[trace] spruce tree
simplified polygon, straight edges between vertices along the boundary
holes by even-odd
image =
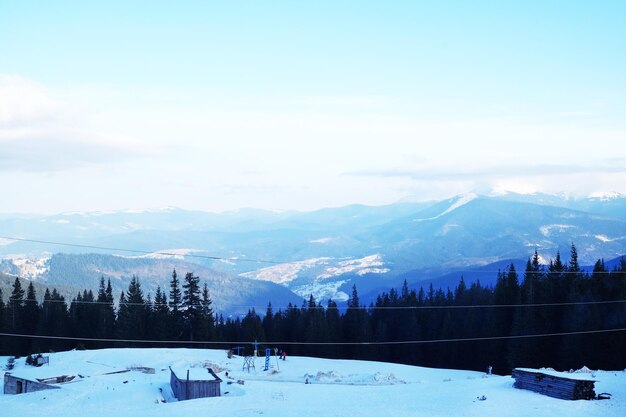
[[[96,327],[95,334],[97,338],[112,338],[114,334],[115,314],[110,279],[109,279],[106,287],[103,275],[100,280],[97,299],[96,312]],[[108,343],[99,343],[99,347],[104,347]]]
[[[366,342],[369,335],[368,323],[368,319],[366,310],[360,306],[360,302],[356,285],[353,285],[351,295],[347,303],[347,310],[343,318],[343,332],[346,342]],[[345,351],[349,358],[363,358],[363,353],[362,349],[351,346],[346,346]]]
[[[213,340],[215,336],[215,322],[214,315],[212,307],[212,302],[209,291],[207,283],[205,282],[203,287],[201,305],[202,305],[203,325],[204,329],[203,333],[203,337],[208,340]]]
[[[5,332],[6,328],[5,327],[5,321],[6,317],[5,310],[5,305],[3,297],[2,289],[0,287],[0,332]],[[0,355],[5,355],[9,352],[5,352],[4,345],[5,347],[6,342],[4,341],[4,337],[0,336]]]
[[[24,291],[18,278],[16,278],[14,282],[12,292],[8,300],[7,307],[7,329],[9,333],[14,333],[21,334],[23,330],[23,319]],[[27,353],[25,350],[21,339],[9,338],[6,344],[6,349],[9,354],[16,355],[21,355]]]
[[[169,296],[170,296],[169,306],[173,313],[177,313],[180,309],[182,305],[182,296],[180,288],[180,284],[178,279],[176,270],[174,269],[172,273],[172,278],[170,282],[170,292]]]
[[[126,294],[122,293],[120,297],[120,302],[118,314],[118,323],[117,328],[118,336],[122,339],[144,339],[147,331],[147,321],[148,315],[146,303],[138,278],[133,275]]]
[[[263,329],[266,336],[269,341],[276,340],[275,323],[273,309],[272,304],[273,303],[269,302],[267,307],[266,312],[262,320]]]
[[[201,338],[202,326],[202,308],[200,295],[199,278],[190,272],[185,275],[183,286],[183,297],[182,302],[183,310],[184,332],[185,339],[191,341],[198,340]]]
[[[152,307],[151,334],[151,338],[158,340],[166,340],[170,335],[169,326],[170,318],[170,314],[167,302],[167,297],[163,291],[162,293],[160,286],[158,286],[156,291],[153,308]]]
[[[22,329],[25,334],[35,334],[40,316],[40,308],[36,298],[36,294],[34,286],[32,282],[30,282],[27,290],[23,314],[23,325]],[[25,348],[31,351],[40,349],[35,349],[38,345],[38,340],[36,339],[28,340],[30,339],[24,339],[25,343]]]
[[[241,336],[243,341],[251,343],[252,342],[257,341],[261,342],[266,340],[261,320],[257,314],[254,308],[251,308],[241,322]]]
[[[49,336],[69,336],[69,322],[68,307],[63,296],[62,297],[54,287],[51,293],[47,287],[46,289],[43,302],[41,308],[41,314],[37,334]],[[72,346],[68,341],[51,339],[47,341],[47,348],[44,350],[51,350],[55,351],[68,349]]]
[[[175,340],[180,340],[182,336],[184,323],[183,322],[183,317],[181,309],[182,307],[182,295],[180,287],[180,283],[175,268],[172,273],[172,278],[170,282],[169,306],[171,311],[170,316],[170,331],[169,338]]]

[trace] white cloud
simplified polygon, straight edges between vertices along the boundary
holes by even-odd
[[[280,97],[236,96],[201,89],[169,89],[158,86],[119,86],[77,85],[49,88],[20,76],[0,76],[0,179],[8,192],[18,193],[32,189],[31,205],[57,211],[118,209],[128,207],[142,208],[169,205],[216,211],[247,207],[306,210],[354,203],[387,204],[412,194],[422,199],[443,198],[473,191],[565,191],[585,193],[609,189],[625,193],[626,176],[624,147],[615,146],[626,134],[619,127],[601,128],[594,126],[538,121],[470,118],[466,115],[436,114],[392,97],[332,95]],[[72,194],[70,190],[82,189],[82,199]],[[25,210],[16,203],[5,210]]]
[[[44,86],[26,78],[16,75],[0,74],[0,126],[23,126],[36,121],[40,121],[55,117],[60,112],[64,111],[64,107],[62,103],[52,98]]]
[[[0,74],[0,145],[2,149],[0,153],[0,170],[44,172],[62,171],[84,165],[108,163],[145,153],[127,137],[119,138],[105,132],[92,129],[84,120],[84,116],[77,107],[58,99],[46,88],[40,84],[21,76]]]

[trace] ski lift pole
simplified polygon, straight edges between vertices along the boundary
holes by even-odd
[[[270,348],[266,348],[265,365],[264,371],[268,371],[269,370],[270,362],[271,349]]]
[[[278,348],[274,348],[274,354],[275,354],[277,370],[279,370],[279,365],[278,352]]]

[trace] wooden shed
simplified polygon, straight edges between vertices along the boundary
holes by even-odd
[[[4,394],[19,394],[39,391],[51,389],[59,389],[59,386],[51,385],[47,383],[36,381],[31,380],[14,375],[7,371],[4,375]]]
[[[221,396],[220,385],[222,381],[211,369],[205,368],[192,368],[188,369],[174,368],[170,367],[171,374],[170,383],[171,388],[174,395],[179,401],[199,398],[214,397]]]
[[[541,370],[521,368],[517,368],[513,370],[512,376],[515,380],[514,387],[533,391],[550,397],[568,400],[589,400],[595,398],[595,381],[587,374],[570,374],[548,370]]]

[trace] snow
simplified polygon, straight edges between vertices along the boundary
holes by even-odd
[[[191,367],[193,368],[177,366],[172,366],[171,369],[179,379],[184,380],[189,376],[189,380],[196,381],[213,381],[216,379],[208,371],[208,369],[203,367]]]
[[[17,268],[18,276],[32,280],[35,280],[45,273],[49,271],[49,262],[50,258],[49,256],[43,257],[31,257],[13,256],[9,255],[4,258],[11,261]]]
[[[441,230],[441,235],[447,235],[453,228],[460,227],[460,225],[459,224],[449,223],[445,223]]]
[[[318,239],[310,240],[309,243],[325,244],[330,242],[335,238],[329,237],[324,237]]]
[[[595,381],[594,373],[586,367],[584,367],[576,371],[572,370],[569,372],[560,372],[550,368],[530,369],[532,368],[515,368],[523,371],[535,373],[539,373],[552,376],[568,378],[568,379],[590,381]]]
[[[623,236],[612,238],[602,234],[601,234],[593,236],[597,239],[603,242],[604,243],[608,243],[616,241],[622,240],[626,237]]]
[[[278,284],[288,285],[291,282],[297,279],[302,271],[309,270],[314,268],[321,269],[320,273],[316,275],[315,280],[322,280],[342,275],[348,273],[354,273],[361,276],[369,273],[376,274],[383,274],[390,271],[386,268],[382,268],[383,263],[381,254],[374,254],[358,259],[350,259],[337,262],[333,258],[327,257],[314,258],[302,261],[279,264],[240,274],[243,277],[258,280],[269,281]],[[327,266],[333,262],[335,266]],[[307,296],[312,292],[310,291],[305,294]]]
[[[171,212],[177,210],[177,208],[173,206],[165,206],[163,207],[158,208],[140,209],[130,209],[122,210],[123,213],[132,214],[158,213],[164,213]]]
[[[39,368],[25,366],[23,358],[18,359],[14,373],[33,378],[67,375],[77,375],[73,381],[59,385],[61,389],[17,395],[0,395],[0,414],[4,416],[39,416],[148,417],[199,415],[238,416],[306,417],[311,416],[480,416],[484,417],[507,416],[567,417],[574,416],[620,417],[626,415],[626,371],[594,371],[597,393],[610,392],[614,398],[604,401],[565,401],[514,388],[511,376],[488,375],[472,371],[436,369],[378,362],[339,360],[287,356],[286,362],[271,358],[271,370],[263,372],[264,358],[256,358],[256,368],[249,373],[242,370],[243,359],[239,357],[228,359],[224,351],[196,349],[105,349],[101,350],[50,353],[50,364]],[[223,381],[221,385],[222,397],[177,402],[173,397],[169,384],[170,373],[169,366],[186,369],[212,368]],[[139,366],[155,368],[155,374],[127,370]],[[244,385],[236,384],[237,380],[245,381]]]
[[[349,295],[344,292],[339,290],[340,287],[349,281],[343,280],[329,282],[323,281],[314,281],[309,284],[301,285],[292,287],[291,290],[298,295],[306,299],[310,294],[317,300],[322,300],[331,298],[336,301],[345,301],[349,299]]]
[[[453,204],[444,211],[437,215],[429,218],[417,219],[412,220],[416,222],[435,220],[461,207],[478,198],[478,195],[473,193],[469,193],[459,197]]]
[[[133,256],[115,255],[118,256],[123,257],[131,259],[135,258],[138,259],[142,258],[153,259],[173,259],[184,260],[185,256],[198,252],[202,252],[200,250],[188,248],[177,248],[175,249],[166,249],[157,251],[143,255]]]
[[[550,236],[553,231],[553,230],[557,230],[558,232],[562,232],[566,230],[567,229],[575,227],[576,226],[565,224],[552,224],[550,225],[545,225],[540,227],[539,229],[543,236],[548,237]]]
[[[603,202],[609,201],[617,199],[626,197],[625,195],[618,192],[613,191],[611,192],[595,192],[589,195],[589,198],[596,199],[597,199]]]
[[[380,254],[374,254],[362,258],[343,261],[339,262],[336,267],[329,267],[316,277],[319,279],[325,279],[330,278],[348,273],[355,273],[360,276],[370,273],[379,274],[383,274],[389,272],[389,269],[385,268],[377,268],[384,265]]]
[[[262,268],[258,270],[239,274],[243,277],[252,279],[272,282],[278,284],[286,284],[298,278],[298,273],[303,270],[327,263],[330,258],[326,257],[322,257],[320,258],[314,258],[302,261],[280,264],[268,267]]]

